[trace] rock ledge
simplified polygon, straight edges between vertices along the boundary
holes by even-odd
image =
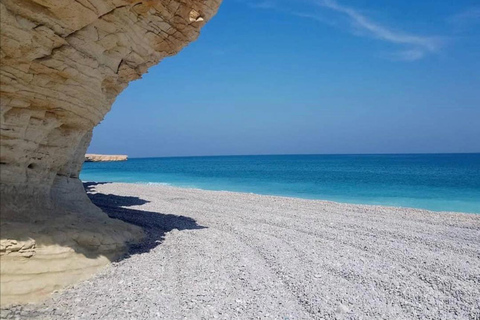
[[[90,154],[86,154],[85,157],[85,162],[100,162],[119,161],[125,161],[129,158],[128,157],[127,155],[110,155]]]

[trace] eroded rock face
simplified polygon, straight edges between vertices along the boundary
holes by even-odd
[[[109,110],[115,98],[126,86],[164,58],[175,54],[198,36],[200,28],[215,14],[222,0],[0,0],[1,44],[0,60],[1,128],[0,170],[1,222],[1,284],[2,304],[30,301],[87,275],[78,269],[95,269],[119,254],[127,241],[136,241],[143,236],[139,228],[107,217],[88,200],[78,176],[94,128]]]

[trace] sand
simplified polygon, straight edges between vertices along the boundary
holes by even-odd
[[[422,210],[348,204],[249,194],[185,189],[159,185],[109,184],[88,184],[91,199],[110,215],[143,226],[149,235],[146,242],[132,249],[130,254],[89,280],[56,294],[43,304],[2,310],[2,317],[55,319],[480,319],[480,214],[438,213]]]

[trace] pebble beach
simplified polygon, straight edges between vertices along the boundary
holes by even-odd
[[[349,204],[252,194],[177,188],[169,186],[114,183],[85,183],[91,200],[111,216],[142,226],[148,236],[143,243],[132,247],[128,255],[113,264],[91,279],[55,294],[42,304],[17,307],[2,311],[3,318],[72,319],[480,319],[480,215],[430,211],[415,209]]]

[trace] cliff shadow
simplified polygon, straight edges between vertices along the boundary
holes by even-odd
[[[117,208],[135,206],[140,206],[150,202],[146,200],[136,197],[128,196],[120,196],[112,194],[105,194],[96,192],[95,187],[98,185],[109,184],[109,182],[84,182],[83,185],[87,194],[90,199],[96,206],[100,207]],[[116,218],[122,220],[124,219]]]
[[[109,182],[85,182],[84,187],[91,201],[111,218],[120,220],[140,227],[144,230],[146,237],[141,243],[130,246],[130,250],[122,259],[134,254],[147,252],[159,245],[163,242],[166,233],[175,229],[180,230],[193,230],[207,228],[198,224],[195,220],[189,217],[159,212],[139,210],[125,207],[140,206],[150,202],[137,197],[127,196],[122,196],[111,194],[105,194],[96,192],[95,186],[102,184],[106,184]]]
[[[82,190],[82,197],[78,200],[78,211],[70,211],[60,206],[58,208],[44,207],[21,198],[11,198],[13,205],[0,207],[0,254],[2,265],[0,274],[2,307],[27,302],[39,302],[52,292],[89,278],[110,262],[123,260],[135,254],[148,252],[162,243],[167,233],[175,229],[182,230],[204,229],[193,218],[160,212],[138,210],[149,201],[137,197],[106,194],[97,191],[95,187],[101,183],[86,183],[84,187],[91,201],[86,198]],[[39,215],[28,216],[15,220],[15,214],[21,210],[32,210],[33,207],[37,213],[52,213],[46,218]],[[143,235],[142,241],[128,247],[126,253],[120,250],[126,242],[139,238]],[[98,208],[105,212],[110,218],[100,213]],[[143,234],[138,228],[132,228],[131,224],[143,229]],[[2,289],[9,285],[8,290]]]

